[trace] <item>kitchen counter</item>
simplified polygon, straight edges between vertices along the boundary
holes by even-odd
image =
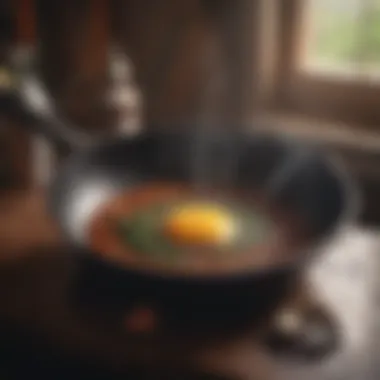
[[[28,343],[45,341],[49,351],[58,349],[62,354],[81,359],[88,363],[117,371],[123,371],[131,364],[140,364],[142,358],[148,367],[193,367],[238,378],[293,380],[299,379],[350,380],[369,380],[379,378],[380,340],[380,315],[376,301],[380,300],[379,269],[380,238],[376,231],[357,227],[348,227],[325,247],[326,252],[311,269],[307,277],[322,300],[328,304],[338,320],[343,332],[343,343],[341,349],[330,358],[320,363],[308,364],[276,359],[260,348],[254,333],[246,332],[232,338],[222,340],[216,345],[199,342],[185,343],[177,337],[164,338],[158,334],[151,337],[138,338],[128,335],[121,324],[110,323],[110,319],[92,313],[82,314],[74,307],[70,299],[70,290],[76,272],[75,257],[65,250],[59,234],[45,208],[43,191],[2,194],[0,201],[0,319],[7,332],[8,339],[12,339],[8,326],[12,326],[12,331],[22,331],[34,338],[28,338]],[[42,368],[49,366],[44,362]]]

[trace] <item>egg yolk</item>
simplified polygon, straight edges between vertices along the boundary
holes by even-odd
[[[189,245],[203,245],[214,246],[229,243],[232,239],[235,232],[235,224],[232,216],[224,210],[214,205],[192,204],[193,205],[182,206],[171,211],[165,220],[164,229],[165,234],[173,241],[177,243]]]

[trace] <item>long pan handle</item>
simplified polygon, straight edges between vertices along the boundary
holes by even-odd
[[[5,69],[5,75],[9,75],[12,85],[6,89],[3,88],[1,92],[0,110],[13,119],[17,121],[19,125],[30,129],[31,131],[43,134],[47,139],[53,143],[59,152],[65,154],[73,150],[77,150],[91,143],[88,135],[82,133],[63,118],[57,110],[51,96],[45,87],[36,70],[36,55],[33,48],[18,48],[15,52],[10,66]]]

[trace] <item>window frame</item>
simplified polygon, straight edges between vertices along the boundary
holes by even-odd
[[[317,72],[310,72],[297,68],[297,64],[302,57],[303,47],[306,41],[307,35],[305,29],[307,5],[305,0],[291,0],[283,1],[279,0],[278,5],[277,19],[278,25],[278,31],[277,35],[278,43],[276,77],[273,106],[282,111],[297,113],[318,117],[363,125],[367,127],[377,127],[380,123],[380,82],[367,82],[360,78],[353,77],[348,78],[339,76],[327,75]]]

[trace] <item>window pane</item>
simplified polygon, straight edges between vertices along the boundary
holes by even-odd
[[[305,46],[305,54],[302,63],[302,68],[313,71],[322,71],[326,73],[373,77],[380,77],[380,0],[307,0],[307,40]]]

